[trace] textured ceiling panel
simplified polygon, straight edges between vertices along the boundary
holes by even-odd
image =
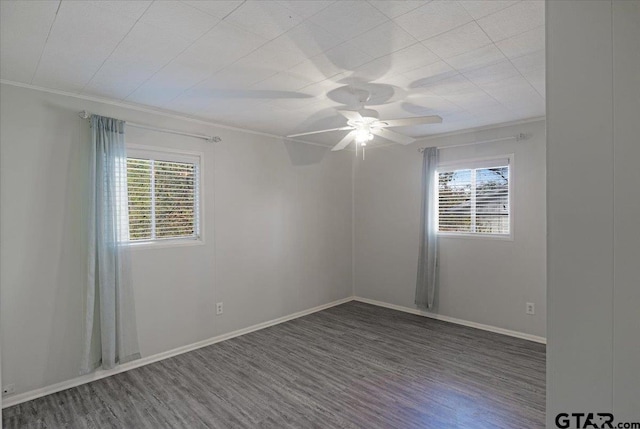
[[[135,20],[86,3],[76,2],[62,2],[46,43],[32,82],[36,85],[64,90],[79,91],[87,84],[109,56],[135,24]],[[100,21],[100,25],[95,24]]]
[[[488,83],[496,82],[518,76],[519,72],[510,61],[505,59],[490,65],[470,70],[464,73],[465,77],[475,84],[480,85]]]
[[[278,0],[277,2],[282,5],[291,10],[295,14],[301,18],[306,19],[314,15],[327,7],[332,4],[336,0],[307,0],[303,1],[297,0]]]
[[[424,40],[455,28],[472,21],[473,19],[465,9],[455,1],[439,0],[428,3],[422,6],[396,18],[395,21],[408,32],[419,40]]]
[[[140,21],[171,32],[191,41],[195,41],[213,27],[219,22],[219,18],[203,13],[201,11],[179,1],[174,1],[165,0],[154,2],[147,10],[140,19]]]
[[[121,0],[87,0],[84,2],[90,4],[93,6],[101,8],[113,13],[119,14],[125,17],[135,19],[139,19],[151,5],[153,1],[151,0],[123,1]],[[55,3],[54,1],[49,3]]]
[[[490,44],[466,53],[447,59],[447,63],[460,72],[464,72],[489,65],[501,61],[505,59],[505,57],[501,50],[493,44]]]
[[[510,0],[506,1],[498,0],[460,0],[459,2],[466,10],[476,20],[488,15],[492,14],[517,3],[517,1]]]
[[[345,1],[338,1],[308,19],[322,27],[326,30],[347,40],[357,36],[374,27],[384,23],[387,19],[385,15],[366,2],[354,0],[349,0]]]
[[[389,54],[417,43],[416,39],[392,21],[388,21],[358,36],[351,41],[356,47],[374,58]]]
[[[0,6],[0,74],[2,78],[22,82],[30,82],[38,64],[50,30],[56,16],[58,3],[50,1],[1,1]]]
[[[279,36],[298,24],[302,22],[302,18],[298,16],[290,9],[276,2],[264,1],[255,1],[246,3],[241,6],[228,16],[225,20],[230,23],[268,39],[272,39]]]
[[[500,41],[540,26],[544,25],[544,2],[525,0],[501,10],[495,13],[479,19],[478,23],[493,41]]]
[[[420,0],[371,0],[368,2],[388,17],[392,19],[405,14],[425,4],[428,1]]]
[[[124,98],[137,88],[190,45],[189,41],[167,31],[138,21],[134,27],[115,49],[84,89],[84,92],[105,96],[119,98]]]
[[[219,19],[222,19],[232,12],[244,2],[244,0],[187,0],[182,2],[184,3],[206,13]]]
[[[520,56],[528,54],[545,49],[545,32],[544,25],[506,39],[496,42],[496,46],[509,58],[516,58]]]
[[[471,22],[427,40],[422,43],[441,58],[445,60],[452,57],[463,54],[487,45],[491,43],[491,41],[480,27],[475,22]]]

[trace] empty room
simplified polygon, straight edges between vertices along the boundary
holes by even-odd
[[[640,125],[640,0],[416,0],[0,0],[0,418],[3,428],[419,428],[447,429],[640,428]]]

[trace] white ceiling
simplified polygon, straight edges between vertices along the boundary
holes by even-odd
[[[345,125],[345,120],[335,110],[355,107],[356,98],[348,88],[365,88],[373,93],[369,107],[378,110],[382,119],[438,114],[444,118],[444,123],[397,129],[401,133],[419,136],[542,116],[545,112],[544,1],[314,1],[310,0],[124,1],[0,1],[0,78],[80,94],[93,95],[159,108],[220,123],[280,135]],[[306,138],[319,143],[333,144],[341,138],[340,131]]]

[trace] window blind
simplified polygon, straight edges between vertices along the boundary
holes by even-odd
[[[129,220],[129,240],[134,241],[143,241],[176,238],[196,238],[198,234],[198,172],[196,163],[137,158],[127,158],[127,167]]]
[[[494,160],[479,167],[477,163],[470,164],[471,168],[447,167],[439,168],[438,177],[438,231],[446,233],[509,235],[510,231],[509,160],[498,162]]]

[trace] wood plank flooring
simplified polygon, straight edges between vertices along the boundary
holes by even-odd
[[[518,428],[535,429],[544,427],[545,401],[545,346],[531,342],[351,301],[330,309],[130,371],[5,409],[3,413],[3,427],[8,428],[404,428],[452,429],[457,428]]]

